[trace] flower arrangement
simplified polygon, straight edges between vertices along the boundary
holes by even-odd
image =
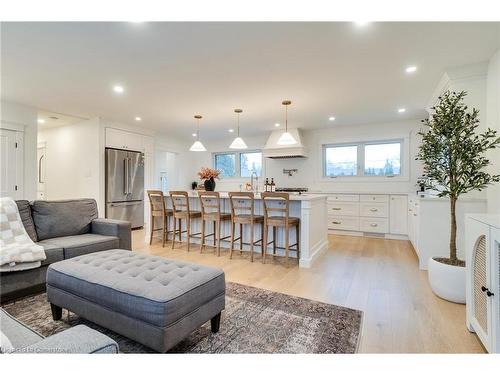
[[[200,171],[198,173],[198,177],[199,175],[200,179],[216,179],[214,178],[220,179],[220,175],[221,171],[211,168],[206,167],[202,167]]]

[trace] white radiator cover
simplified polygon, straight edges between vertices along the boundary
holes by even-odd
[[[476,333],[486,349],[491,353],[500,353],[500,215],[476,214],[466,216],[466,253],[467,321],[467,326],[469,330]]]

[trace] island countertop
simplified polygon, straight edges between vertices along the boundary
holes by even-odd
[[[289,196],[291,201],[310,201],[326,199],[328,195],[320,194],[310,194],[304,193],[302,194],[290,194]],[[218,191],[220,195],[221,198],[229,198],[229,195],[227,191]],[[190,197],[198,197],[198,192],[196,191],[189,191],[188,193]],[[261,200],[261,192],[257,193],[255,193],[255,199],[259,200],[260,198]]]

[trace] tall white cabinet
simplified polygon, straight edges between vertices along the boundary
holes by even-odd
[[[467,326],[469,330],[476,333],[486,349],[491,353],[500,353],[500,215],[475,214],[467,216],[466,223],[466,289],[466,306]]]

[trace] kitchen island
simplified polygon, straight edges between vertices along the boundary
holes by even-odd
[[[327,210],[326,196],[322,195],[296,194],[290,194],[290,216],[296,217],[300,218],[300,252],[299,267],[309,268],[315,260],[328,248]],[[221,212],[231,213],[228,192],[219,192],[221,197]],[[189,191],[190,207],[191,210],[200,210],[200,204],[197,191]],[[263,205],[261,200],[260,193],[255,193],[255,215],[263,215]],[[221,239],[230,235],[230,222],[226,221],[221,224]],[[284,247],[284,233],[282,228],[278,228],[277,235],[277,247]],[[192,228],[191,232],[196,233],[201,232],[200,219],[193,219],[191,224]],[[255,232],[254,239],[261,239],[261,227],[259,223],[254,226]],[[248,242],[250,231],[250,225],[244,225],[244,242]],[[213,233],[213,224],[207,221],[206,226],[206,234]],[[290,244],[296,243],[295,231],[290,230]],[[230,243],[227,239],[221,242],[221,248],[229,248]],[[260,255],[261,249],[260,243],[254,247],[254,251]],[[213,244],[211,237],[207,237],[206,242],[209,246]],[[199,238],[191,238],[192,243],[200,243]],[[268,241],[271,241],[273,231],[269,230]],[[295,257],[296,251],[290,251],[290,257]],[[170,197],[166,206],[171,207]],[[277,249],[278,254],[283,254],[283,250]],[[235,242],[235,248],[239,248],[239,242]],[[255,256],[256,261],[260,261],[260,256]],[[248,249],[249,245],[245,245],[243,249]],[[236,230],[236,238],[238,235],[238,227]],[[183,221],[183,231],[185,225]],[[237,252],[234,256],[238,256]]]

